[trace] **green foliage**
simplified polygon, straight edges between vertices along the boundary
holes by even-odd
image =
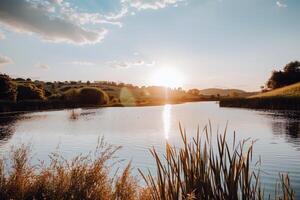
[[[41,88],[40,88],[33,84],[19,84],[17,87],[17,99],[18,101],[27,100],[44,100],[45,98],[45,91]]]
[[[104,105],[109,103],[109,98],[107,94],[103,91],[100,89],[92,87],[83,87],[85,88],[77,89],[70,89],[66,91],[63,95],[63,98],[68,101],[76,104],[85,105]]]
[[[286,86],[296,83],[300,82],[300,63],[299,61],[295,61],[287,64],[281,72],[281,70],[277,71],[273,71],[273,72],[267,83],[267,87],[270,89],[275,89]]]
[[[4,74],[0,74],[0,100],[16,101],[16,85],[9,76],[8,76]]]
[[[84,87],[86,88],[81,88],[79,91],[79,100],[81,104],[88,105],[104,105],[109,103],[109,98],[107,94],[103,91],[101,89],[90,87]]]
[[[75,103],[79,101],[78,96],[79,98],[79,93],[77,89],[70,89],[66,90],[62,95],[62,98],[67,101]]]

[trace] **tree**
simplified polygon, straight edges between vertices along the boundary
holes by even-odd
[[[295,62],[291,62],[287,64],[284,68],[284,72],[289,73],[293,73],[293,72],[297,73],[298,72],[299,74],[300,70],[300,62],[298,61],[293,61]]]
[[[44,90],[39,88],[33,84],[20,84],[22,85],[18,85],[17,90],[17,99],[18,101],[25,100],[41,100],[45,99],[45,94]]]
[[[88,88],[84,88],[80,89],[79,94],[79,100],[81,104],[90,105],[103,105],[108,103],[109,102],[109,98],[107,94],[103,91],[101,89],[90,87],[86,87]]]
[[[9,76],[4,74],[0,74],[0,100],[3,100],[16,101],[16,85]]]
[[[284,70],[274,71],[273,71],[271,76],[267,82],[266,85],[269,89],[274,89],[282,87],[293,84],[299,82],[300,82],[300,63],[299,61],[295,61],[287,64],[283,69]]]

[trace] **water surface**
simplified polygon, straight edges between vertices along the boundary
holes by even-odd
[[[269,112],[230,108],[220,108],[216,102],[201,102],[176,105],[170,105],[150,107],[138,107],[87,109],[37,112],[11,116],[7,115],[0,115],[0,153],[5,156],[12,145],[28,144],[32,146],[35,159],[48,160],[48,154],[59,149],[65,158],[70,158],[81,153],[86,153],[94,149],[100,136],[104,136],[107,142],[114,145],[119,145],[123,146],[118,155],[121,159],[125,159],[124,165],[131,160],[136,174],[137,168],[154,170],[155,166],[148,149],[154,147],[161,153],[164,149],[166,140],[175,145],[180,145],[180,136],[178,127],[179,121],[186,129],[189,137],[195,136],[199,124],[201,130],[211,121],[214,134],[219,129],[221,133],[228,122],[228,138],[232,139],[235,130],[238,139],[258,139],[254,146],[255,160],[261,157],[262,163],[261,167],[263,180],[267,192],[273,192],[273,183],[278,179],[278,172],[288,172],[292,181],[295,190],[300,192],[300,114],[295,112]]]

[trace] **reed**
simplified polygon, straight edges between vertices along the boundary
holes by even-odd
[[[198,130],[197,136],[190,141],[187,139],[186,132],[180,127],[181,136],[183,144],[179,149],[167,143],[164,156],[159,156],[156,150],[152,148],[151,152],[156,162],[157,170],[156,175],[151,174],[150,171],[146,174],[139,170],[151,191],[152,199],[157,200],[192,199],[221,200],[236,200],[240,199],[247,200],[256,200],[271,198],[271,195],[265,197],[260,181],[259,171],[252,171],[251,168],[253,148],[253,141],[246,140],[236,143],[234,134],[233,144],[230,146],[226,140],[226,132],[222,135],[218,135],[216,138],[217,148],[213,149],[212,129],[206,126],[202,135]],[[279,200],[286,200],[295,199],[295,193],[291,187],[288,176],[281,175],[281,179],[276,188],[276,192],[272,197]]]

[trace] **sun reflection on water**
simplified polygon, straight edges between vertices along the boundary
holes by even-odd
[[[166,139],[167,139],[168,141],[169,137],[171,122],[171,105],[168,104],[164,106],[162,115],[163,119],[164,133]]]

